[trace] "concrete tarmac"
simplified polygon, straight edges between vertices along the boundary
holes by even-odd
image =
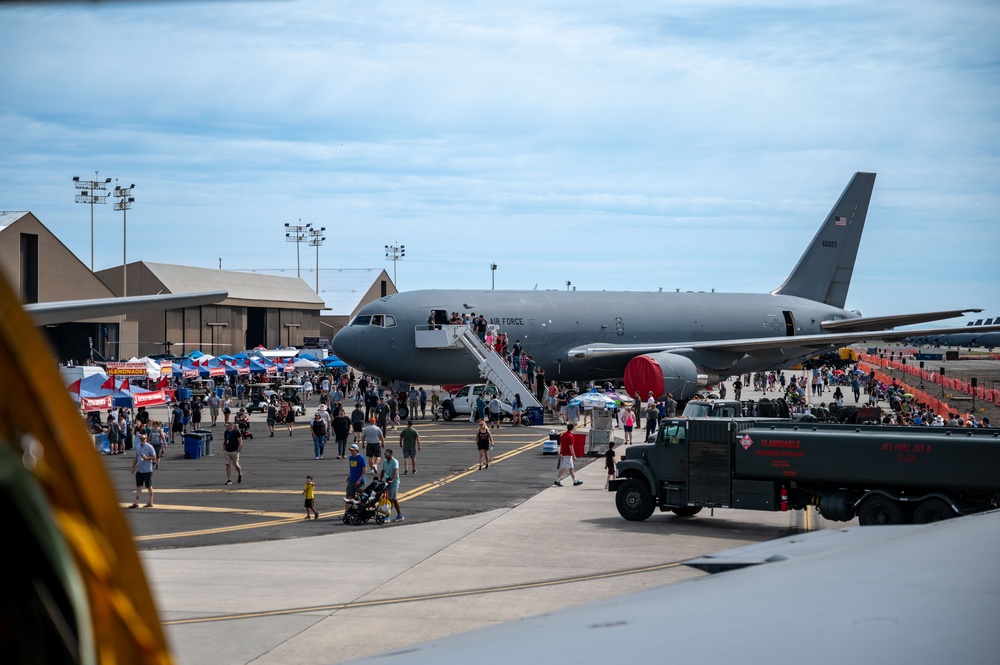
[[[617,514],[613,495],[603,489],[605,473],[602,463],[593,463],[580,470],[581,487],[546,485],[529,498],[516,504],[449,519],[344,529],[322,535],[255,542],[141,551],[141,556],[177,662],[192,665],[334,663],[372,655],[441,637],[703,575],[679,564],[686,559],[825,526],[815,513],[767,513],[721,510],[686,519],[662,512],[641,523],[627,522]]]

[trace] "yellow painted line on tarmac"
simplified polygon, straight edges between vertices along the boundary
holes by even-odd
[[[255,612],[201,617],[168,621],[161,623],[165,626],[216,622],[317,612],[332,612],[349,609],[378,607],[423,601],[458,598],[512,591],[525,590],[655,572],[677,567],[683,565],[682,560],[666,563],[628,569],[568,577],[542,581],[428,594],[379,600],[363,601]]]
[[[415,498],[435,489],[439,488],[468,476],[479,471],[477,462],[476,466],[471,466],[465,470],[457,472],[413,489],[399,494],[398,498],[401,502],[408,499]],[[507,452],[494,456],[491,461],[491,465],[536,448],[548,439],[539,439],[539,440],[526,444]]]
[[[276,519],[248,524],[171,533],[140,536],[134,537],[135,541],[142,542],[208,535],[284,525],[301,521],[305,521],[301,513],[276,512],[237,508],[171,505],[161,504],[150,510],[174,510],[196,512],[240,514],[258,517],[271,517]],[[477,465],[399,494],[398,499],[401,503],[405,501],[419,496],[477,472]],[[171,489],[158,489],[156,494],[171,493],[229,493],[299,495],[302,491],[288,490],[199,489],[195,490]],[[505,460],[538,447],[547,439],[540,439],[492,457],[492,464]],[[322,513],[322,517],[338,517],[343,515],[344,510]],[[343,496],[340,492],[316,492],[316,496]]]

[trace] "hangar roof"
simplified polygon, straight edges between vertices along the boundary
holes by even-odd
[[[9,212],[11,211],[0,211],[0,232],[18,220],[29,213],[25,211]]]
[[[323,301],[301,278],[276,276],[261,273],[239,272],[148,262],[143,261],[144,266],[172,293],[197,292],[213,290],[226,290],[230,294],[227,300],[266,301],[311,305],[320,310],[324,305]]]
[[[334,315],[348,316],[354,312],[379,278],[384,273],[384,269],[366,268],[359,269],[338,269],[325,271],[321,279],[321,293],[326,303],[326,307]],[[396,289],[392,288],[390,292],[394,293]]]

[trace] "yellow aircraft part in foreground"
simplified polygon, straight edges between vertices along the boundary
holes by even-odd
[[[4,509],[8,562],[0,576],[4,588],[0,635],[0,663],[161,664],[173,663],[132,537],[103,464],[79,414],[62,383],[50,349],[4,279],[0,276],[0,444],[0,502]]]

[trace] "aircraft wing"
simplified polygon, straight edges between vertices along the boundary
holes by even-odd
[[[569,350],[568,357],[571,362],[585,362],[592,359],[616,356],[631,356],[649,353],[694,350],[730,353],[741,353],[752,356],[759,352],[787,349],[819,349],[844,346],[855,343],[869,341],[896,341],[919,335],[935,335],[968,332],[968,326],[917,330],[874,330],[807,335],[697,341],[659,344],[628,344],[624,345],[602,344],[578,346]],[[1000,325],[978,326],[977,331],[988,332],[1000,329]]]
[[[1000,646],[994,618],[1000,578],[995,571],[995,552],[1000,543],[1000,513],[992,512],[922,525],[852,527],[805,534],[687,562],[702,569],[722,572],[414,645],[358,661],[381,665],[459,663],[566,662],[570,654],[581,664],[625,660],[631,662],[764,663],[804,659],[790,654],[806,654],[811,665],[838,665],[851,662],[888,663],[915,662],[992,662]]]
[[[31,316],[37,326],[55,324],[107,316],[112,316],[156,309],[173,309],[198,306],[220,302],[229,296],[225,291],[208,292],[138,296],[50,302],[25,305],[25,309]]]
[[[897,315],[874,317],[865,317],[826,321],[821,323],[822,328],[833,331],[851,331],[864,330],[868,331],[878,328],[893,328],[898,326],[911,325],[953,318],[969,313],[975,313],[982,312],[982,309],[965,309],[959,310],[932,312],[913,314]]]

